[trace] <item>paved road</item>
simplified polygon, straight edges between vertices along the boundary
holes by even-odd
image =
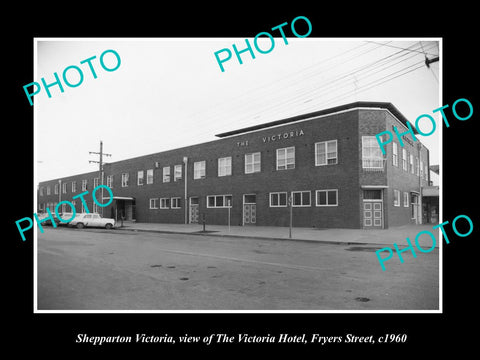
[[[397,256],[386,263],[387,271],[382,271],[375,254],[376,247],[368,246],[270,240],[228,238],[180,234],[136,233],[113,230],[50,228],[44,234],[38,233],[38,310],[313,310],[437,310],[439,305],[438,248],[429,253],[418,253],[415,259],[410,253],[404,253],[405,263],[401,264]]]

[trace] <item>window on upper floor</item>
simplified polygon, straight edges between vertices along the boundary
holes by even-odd
[[[218,175],[219,177],[224,176],[228,176],[232,175],[232,159],[233,158],[229,157],[218,158]]]
[[[206,177],[206,161],[196,161],[198,162],[194,162],[194,179],[202,179]]]
[[[295,167],[295,147],[289,147],[285,148],[277,149],[276,153],[277,155],[277,161],[276,168],[277,170],[281,170],[294,169]]]
[[[331,140],[327,141],[315,143],[315,166],[319,166],[337,164],[338,162],[337,144],[337,140]]]
[[[362,168],[365,169],[383,170],[384,164],[384,160],[381,149],[375,136],[362,136]]]
[[[255,173],[261,171],[261,154],[260,152],[257,152],[253,153],[245,154],[245,174]]]

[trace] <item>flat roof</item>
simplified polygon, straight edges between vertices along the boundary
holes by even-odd
[[[269,128],[274,126],[286,124],[309,118],[331,114],[342,111],[358,108],[376,108],[389,110],[392,114],[406,126],[407,126],[408,120],[392,103],[387,102],[358,101],[330,108],[309,113],[295,116],[284,119],[274,121],[238,129],[214,135],[220,138],[237,135],[252,131]],[[415,127],[412,127],[416,135],[417,133]]]

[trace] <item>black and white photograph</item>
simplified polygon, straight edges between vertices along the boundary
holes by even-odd
[[[41,311],[425,311],[441,311],[440,244],[438,224],[440,219],[439,176],[441,169],[440,113],[441,99],[441,38],[318,39],[291,35],[285,39],[265,33],[251,40],[238,38],[206,39],[36,39],[36,75],[41,81],[30,88],[35,105],[37,202],[36,209],[42,229],[36,228],[36,310]],[[457,104],[459,114],[468,113],[468,103]],[[294,24],[311,24],[300,17]]]
[[[305,4],[183,3],[180,11],[160,3],[75,5],[22,4],[22,11],[5,11],[10,21],[4,21],[4,70],[5,140],[4,169],[5,258],[4,297],[7,301],[3,341],[7,350],[31,349],[33,356],[143,357],[237,355],[331,358],[373,355],[435,356],[453,350],[460,356],[474,354],[478,232],[475,156],[478,131],[478,70],[475,64],[475,10],[464,4],[402,4]]]

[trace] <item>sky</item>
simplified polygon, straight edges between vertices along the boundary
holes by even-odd
[[[89,159],[97,161],[99,157],[88,152],[99,152],[99,142],[103,140],[103,151],[113,155],[104,162],[112,162],[214,140],[215,134],[328,108],[356,101],[390,101],[412,124],[420,114],[431,114],[437,121],[436,131],[428,137],[417,136],[429,149],[431,165],[441,163],[441,118],[431,111],[441,106],[441,61],[432,63],[428,69],[424,63],[425,57],[430,59],[439,55],[442,47],[438,39],[358,38],[352,39],[288,38],[288,45],[281,38],[275,38],[273,50],[266,54],[259,53],[252,44],[255,59],[247,52],[241,54],[243,64],[239,64],[232,49],[234,43],[239,50],[246,47],[245,38],[140,38],[62,39],[35,38],[34,82],[53,83],[55,71],[62,81],[64,93],[55,85],[50,87],[51,99],[43,87],[34,100],[36,182],[98,170],[98,164],[89,163]],[[64,69],[72,65],[78,66],[84,75],[83,82],[77,87],[67,87],[61,78]],[[107,50],[115,50],[122,60],[117,70],[108,72],[102,68],[99,58]],[[223,63],[225,71],[221,71],[213,53],[227,47],[233,54],[231,59]],[[118,63],[111,52],[104,55],[105,66],[112,69]],[[75,70],[69,69],[66,77],[73,85],[80,80]],[[271,48],[269,38],[259,38],[258,47],[263,50]],[[98,78],[93,77],[88,65],[79,63],[94,56],[91,62]],[[432,127],[426,119],[419,124],[426,134]]]

